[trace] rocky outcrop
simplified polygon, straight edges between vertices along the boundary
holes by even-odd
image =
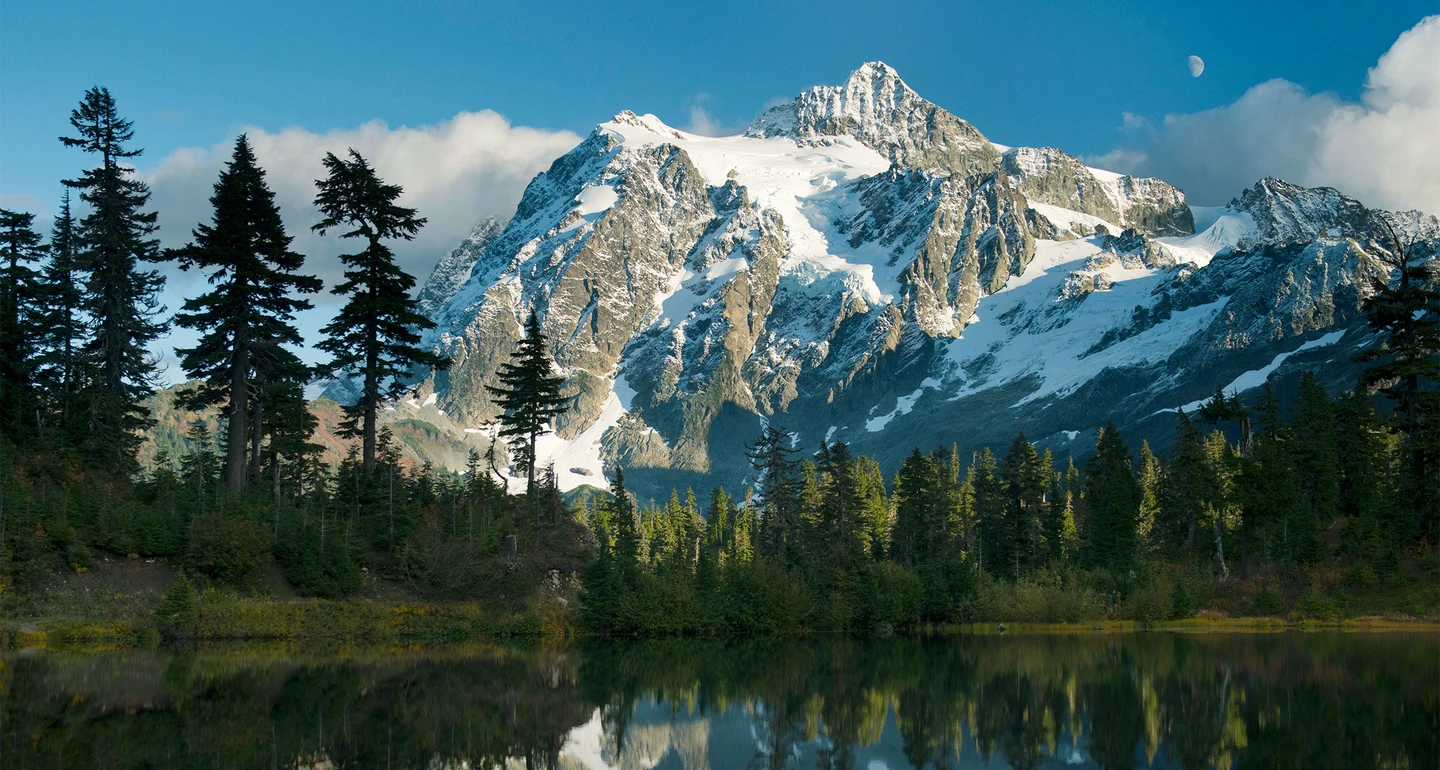
[[[417,296],[420,311],[427,316],[434,316],[468,280],[475,264],[479,261],[490,244],[504,230],[505,222],[497,217],[491,216],[483,219],[473,227],[469,236],[458,246],[438,262]]]
[[[853,136],[901,167],[947,174],[987,173],[998,167],[1001,154],[974,126],[921,97],[900,79],[898,73],[882,62],[868,62],[855,71],[842,86],[814,87],[791,102],[773,107],[753,122],[746,134],[753,137],[790,137],[809,143],[823,143],[826,137]]]
[[[622,112],[532,181],[503,232],[481,229],[438,266],[422,297],[439,301],[430,342],[455,362],[433,378],[435,409],[466,431],[485,431],[496,416],[485,389],[513,348],[525,315],[538,313],[574,402],[547,451],[567,484],[604,484],[604,470],[624,466],[631,484],[738,483],[746,475],[741,447],[767,419],[794,432],[797,449],[838,438],[892,466],[913,445],[1001,445],[1021,430],[1058,451],[1111,420],[1163,445],[1171,409],[1305,344],[1334,344],[1335,331],[1364,327],[1358,310],[1372,279],[1384,279],[1370,235],[1374,213],[1330,189],[1308,190],[1267,178],[1233,202],[1222,223],[1198,236],[1183,192],[1167,183],[1095,170],[1059,150],[1018,148],[1001,154],[971,125],[919,97],[887,66],[870,63],[839,87],[819,87],[763,114],[744,137],[703,138],[672,129],[653,117]],[[1334,356],[1335,381],[1353,381],[1348,352]],[[1432,217],[1411,229],[1440,232]]]
[[[1002,167],[1029,199],[1091,216],[1156,236],[1173,236],[1188,235],[1194,233],[1194,218],[1182,191],[1160,180],[1101,172],[1087,167],[1078,159],[1055,148],[1016,148],[1005,152]]]

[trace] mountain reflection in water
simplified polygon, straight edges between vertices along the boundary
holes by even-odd
[[[95,654],[47,653],[6,656],[0,668],[0,767],[256,768],[752,768],[1063,767],[1436,767],[1440,757],[1440,639],[1433,633],[1343,634],[1149,634],[756,640],[582,641],[563,648],[422,649],[317,655],[292,647],[233,647]]]

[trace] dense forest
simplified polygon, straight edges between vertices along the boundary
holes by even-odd
[[[345,303],[312,346],[330,358],[317,366],[303,363],[294,318],[324,286],[306,270],[244,134],[213,188],[213,215],[182,249],[160,249],[148,190],[131,168],[133,130],[106,89],[94,88],[69,117],[73,135],[60,139],[96,164],[71,180],[48,238],[35,230],[33,214],[0,210],[0,605],[10,618],[34,614],[34,596],[56,573],[83,573],[108,554],[166,560],[184,568],[159,611],[160,625],[183,635],[202,589],[237,590],[260,596],[274,568],[298,595],[344,599],[381,582],[420,600],[476,602],[522,614],[577,598],[580,629],[615,633],[737,633],[884,628],[980,621],[1168,620],[1205,612],[1332,619],[1359,614],[1428,616],[1440,609],[1440,391],[1440,301],[1434,259],[1379,220],[1373,248],[1392,262],[1392,283],[1372,286],[1366,312],[1375,338],[1362,379],[1347,393],[1329,394],[1307,375],[1293,404],[1282,404],[1267,388],[1250,402],[1220,391],[1195,414],[1178,413],[1174,445],[1163,458],[1106,427],[1083,468],[1040,453],[1022,434],[1001,452],[913,451],[893,476],[838,441],[800,458],[779,426],[769,427],[750,448],[754,488],[677,493],[663,503],[635,501],[616,467],[610,492],[566,501],[536,455],[536,440],[567,406],[538,318],[529,316],[521,343],[492,389],[504,441],[458,474],[407,461],[377,412],[446,361],[419,344],[429,322],[411,297],[416,280],[396,265],[391,243],[412,238],[426,223],[360,154],[326,155],[316,189],[317,231],[353,244],[337,294]],[[176,391],[180,406],[217,415],[218,432],[197,421],[180,456],[166,452],[141,468],[136,451],[152,424],[156,374],[148,349],[172,323],[200,333],[196,346],[176,351],[189,383]],[[340,424],[351,453],[336,467],[322,461],[303,388],[322,377],[349,377],[360,394]],[[165,260],[206,275],[210,289],[167,318],[157,299],[164,278],[152,266]]]

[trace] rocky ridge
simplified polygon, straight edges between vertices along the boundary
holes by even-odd
[[[1084,453],[1106,419],[1163,444],[1173,427],[1173,409],[1277,360],[1267,374],[1283,377],[1287,366],[1314,365],[1334,384],[1354,379],[1347,352],[1367,340],[1358,310],[1373,277],[1383,277],[1370,209],[1327,188],[1312,190],[1265,178],[1223,209],[1195,209],[1168,183],[1098,171],[1055,148],[999,148],[970,124],[918,96],[887,65],[863,65],[842,86],[814,88],[760,116],[743,136],[714,138],[680,132],[651,117],[622,111],[532,181],[503,231],[482,227],[438,266],[422,297],[438,326],[429,340],[456,363],[419,385],[426,402],[472,436],[486,434],[496,415],[485,391],[531,309],[539,314],[576,406],[541,449],[566,487],[604,484],[605,470],[623,465],[631,482],[654,494],[675,484],[745,483],[742,447],[769,420],[788,426],[799,449],[841,439],[893,466],[913,445],[1004,445],[1019,431],[1059,453]],[[1436,233],[1433,216],[1417,225]]]

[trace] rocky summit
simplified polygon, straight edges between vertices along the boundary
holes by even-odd
[[[1097,170],[1059,149],[998,146],[971,124],[919,96],[887,65],[869,62],[838,87],[817,87],[763,113],[742,136],[704,137],[673,129],[652,116],[621,111],[530,183],[509,222],[485,221],[438,265],[420,296],[437,327],[427,340],[454,364],[420,383],[413,399],[394,405],[389,417],[481,447],[493,433],[496,411],[487,393],[532,309],[541,320],[575,406],[541,445],[541,461],[553,463],[562,487],[599,486],[617,465],[642,495],[723,483],[739,493],[750,479],[743,448],[769,423],[787,430],[800,451],[839,439],[893,469],[914,446],[1003,447],[1019,432],[1059,457],[1088,455],[1098,429],[1113,419],[1131,439],[1169,443],[1179,408],[1193,408],[1219,386],[1242,394],[1270,380],[1282,392],[1307,368],[1336,390],[1351,385],[1359,369],[1351,357],[1370,341],[1360,307],[1375,281],[1388,279],[1374,211],[1330,188],[1306,189],[1267,177],[1221,208],[1191,207],[1181,190],[1163,181]],[[1431,255],[1439,229],[1433,217],[1412,212],[1402,219]]]

